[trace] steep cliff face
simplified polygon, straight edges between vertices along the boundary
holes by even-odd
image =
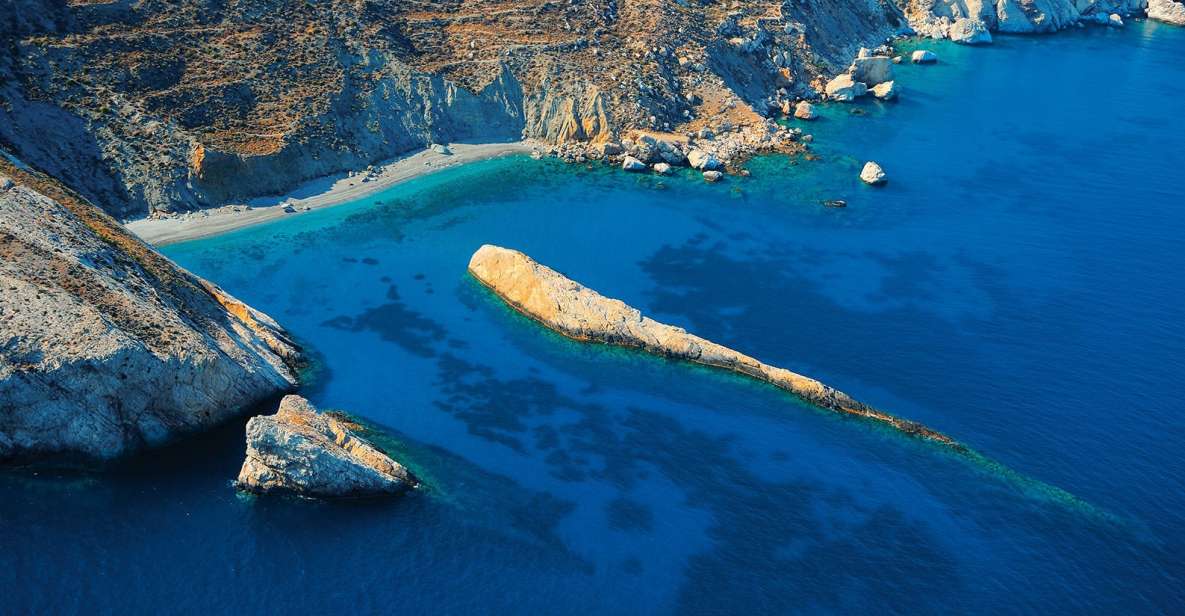
[[[116,221],[51,179],[15,162],[0,151],[0,458],[108,459],[216,424],[254,404],[295,387],[298,350],[274,321],[171,263],[125,231]]]
[[[722,105],[747,107],[765,115],[773,98],[809,93],[811,77],[843,68],[861,45],[876,44],[905,24],[899,10],[885,0],[748,0],[730,5],[652,0],[556,2],[552,0],[370,0],[289,2],[285,0],[18,0],[18,8],[0,17],[0,142],[23,159],[57,177],[108,212],[126,218],[188,210],[281,191],[302,180],[375,162],[439,141],[541,139],[550,142],[610,140],[634,129],[673,130],[704,120]]]
[[[950,26],[959,18],[967,18],[981,21],[990,30],[1011,33],[1050,33],[1069,27],[1083,20],[1105,19],[1111,13],[1129,15],[1143,13],[1148,0],[909,0],[905,8],[911,26],[920,34],[937,38],[949,37]]]

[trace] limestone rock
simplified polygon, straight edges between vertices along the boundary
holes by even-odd
[[[699,149],[693,149],[687,154],[688,163],[692,168],[703,171],[710,171],[720,169],[723,165],[720,160],[714,155]]]
[[[0,151],[0,170],[15,180],[15,185],[0,194],[0,459],[29,459],[52,463],[110,459],[212,427],[258,403],[295,387],[298,349],[274,321],[207,282],[181,269],[132,235],[110,217],[45,176],[12,166]]]
[[[1172,0],[1148,0],[1147,7],[1147,15],[1150,19],[1179,26],[1185,26],[1185,4]]]
[[[438,154],[447,155],[451,155],[452,153],[451,149],[446,145],[437,143],[430,146],[431,151]]]
[[[843,102],[848,102],[867,93],[867,85],[862,82],[855,81],[850,74],[845,73],[836,77],[827,83],[825,87],[825,92],[830,99]]]
[[[875,85],[870,91],[875,98],[882,100],[891,100],[896,98],[897,93],[894,80]]]
[[[891,57],[884,55],[866,55],[855,59],[848,70],[854,81],[864,83],[868,88],[884,82],[893,80],[893,63]]]
[[[953,42],[972,45],[979,44],[987,44],[992,42],[992,37],[986,25],[983,21],[976,19],[960,18],[955,20],[949,29],[949,37]]]
[[[624,157],[622,164],[622,169],[626,171],[635,172],[639,172],[647,170],[647,165],[640,160],[632,156],[628,155]]]
[[[938,58],[934,52],[927,50],[915,50],[911,55],[911,62],[915,64],[928,64],[937,62]]]
[[[669,163],[662,162],[654,164],[653,168],[654,172],[660,175],[669,175],[672,171],[672,167]]]
[[[723,173],[719,171],[712,170],[708,170],[703,172],[703,176],[706,181],[711,182],[716,182],[723,178]]]
[[[966,451],[965,447],[949,437],[917,423],[899,418],[859,402],[845,394],[814,379],[780,368],[767,365],[739,352],[691,334],[680,328],[655,321],[619,300],[608,298],[536,262],[521,252],[485,244],[474,253],[468,267],[469,273],[518,311],[559,333],[574,339],[639,349],[659,356],[698,363],[727,370],[765,382],[789,392],[818,407],[875,421],[904,433],[940,443],[958,451]]]
[[[868,161],[863,168],[860,174],[860,179],[870,185],[879,185],[885,183],[887,179],[885,172],[879,164],[873,161]]]
[[[1112,27],[1123,27],[1124,23],[1122,17],[1117,14],[1113,13],[1108,16],[1107,20],[1107,24]]]
[[[351,424],[334,416],[318,412],[306,399],[294,394],[283,397],[276,415],[251,417],[246,426],[246,457],[236,482],[240,489],[257,493],[282,492],[314,497],[357,497],[396,493],[415,485],[417,481],[406,469],[372,444],[359,436]]]
[[[797,103],[794,109],[794,117],[803,120],[812,120],[817,117],[814,107],[810,102],[804,100]]]

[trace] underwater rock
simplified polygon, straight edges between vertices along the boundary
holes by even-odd
[[[398,493],[417,484],[416,480],[404,467],[355,433],[354,427],[342,419],[320,412],[304,398],[296,395],[288,395],[283,398],[276,415],[251,417],[246,428],[246,457],[236,482],[237,488],[256,493],[282,492],[314,497],[359,497]]]
[[[877,163],[873,161],[868,161],[863,168],[860,174],[860,179],[870,185],[879,185],[884,183],[888,180],[882,167]]]
[[[468,267],[468,272],[513,308],[553,330],[573,339],[640,349],[663,357],[694,362],[727,370],[759,380],[789,392],[817,407],[872,420],[906,434],[937,442],[961,452],[967,449],[950,437],[917,423],[899,418],[854,400],[846,394],[811,378],[780,368],[767,365],[739,352],[691,334],[680,328],[652,320],[621,301],[605,297],[537,262],[521,252],[492,245],[483,245],[473,255]]]

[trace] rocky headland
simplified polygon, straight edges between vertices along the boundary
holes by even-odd
[[[305,399],[295,395],[284,396],[275,415],[252,417],[246,425],[246,457],[236,481],[237,487],[245,491],[259,493],[284,493],[320,498],[363,497],[398,493],[416,485],[417,481],[405,468],[358,434],[358,428],[344,418],[321,412]]]
[[[778,387],[817,407],[870,420],[905,434],[935,442],[959,452],[969,451],[964,446],[948,436],[915,422],[896,417],[855,400],[846,394],[809,377],[763,363],[751,357],[689,333],[681,328],[655,321],[619,300],[608,298],[536,262],[522,252],[485,244],[474,253],[468,267],[470,274],[516,310],[555,331],[573,339],[640,349],[658,355],[728,370]]]
[[[974,42],[990,41],[990,32],[1050,32],[1084,22],[1112,23],[1109,15],[1148,15],[1171,22],[1183,13],[1175,0],[1015,0],[970,3],[963,0],[741,0],[734,2],[491,0],[358,0],[350,2],[288,2],[280,0],[175,0],[143,2],[116,0],[14,0],[0,20],[0,145],[120,219],[158,217],[283,193],[305,180],[366,167],[436,143],[538,140],[546,152],[577,162],[601,159],[619,165],[626,154],[648,165],[682,165],[692,150],[708,152],[730,168],[754,152],[801,150],[798,135],[774,124],[771,119],[796,112],[798,101],[822,98],[828,80],[850,69],[862,46],[873,50],[895,36],[911,33]]]
[[[208,428],[295,387],[299,350],[274,321],[209,283],[179,268],[129,233],[112,218],[52,178],[36,172],[0,151],[0,460],[61,462],[107,460]]]

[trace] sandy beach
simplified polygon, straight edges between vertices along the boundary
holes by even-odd
[[[519,142],[476,144],[449,144],[450,154],[443,154],[427,149],[374,167],[373,173],[344,173],[307,182],[285,195],[261,198],[242,204],[233,204],[167,219],[141,219],[124,223],[128,229],[150,244],[164,245],[216,235],[288,216],[298,216],[308,211],[325,208],[359,199],[407,181],[458,165],[507,155],[528,153],[539,146],[529,140]],[[291,213],[285,211],[285,205],[291,205],[297,212]]]

